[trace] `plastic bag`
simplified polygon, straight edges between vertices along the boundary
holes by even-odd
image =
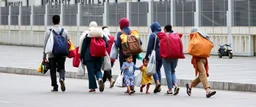
[[[117,59],[118,57],[118,50],[114,42],[111,48],[110,55],[111,60],[112,59]]]
[[[54,41],[52,30],[50,34],[50,35],[47,41],[45,48],[45,53],[49,54],[52,53],[53,49]]]
[[[147,66],[146,73],[147,75],[151,76],[155,74],[156,72],[156,61],[155,50],[152,50],[152,52]]]
[[[85,74],[87,70],[81,61],[78,68],[77,76],[85,76]]]
[[[123,78],[124,78],[122,74],[120,73],[116,80],[115,84],[113,85],[116,87],[123,87]]]
[[[138,73],[135,77],[135,86],[140,87],[142,79],[142,72]]]
[[[109,56],[107,52],[106,51],[106,56],[104,56],[104,60],[102,66],[102,70],[105,71],[110,71],[111,69],[111,61]]]

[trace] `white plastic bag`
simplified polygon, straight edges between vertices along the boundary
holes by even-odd
[[[116,87],[123,87],[123,75],[120,73],[116,80],[115,84],[113,85]]]
[[[157,37],[155,34],[155,38],[154,47],[151,53],[151,54],[146,70],[146,74],[150,76],[154,75],[156,72],[156,54],[155,50]]]
[[[138,73],[135,77],[135,86],[140,87],[142,79],[142,72]]]
[[[114,42],[111,48],[110,55],[111,60],[112,59],[117,59],[118,57],[118,50]]]
[[[54,42],[53,34],[51,30],[50,35],[47,41],[45,48],[45,53],[48,54],[52,53]]]
[[[77,76],[85,76],[85,74],[87,70],[83,64],[82,61],[81,61],[78,68]]]
[[[104,60],[102,66],[102,70],[105,71],[110,71],[111,69],[111,61],[109,56],[107,52],[106,53],[106,57],[105,55]]]

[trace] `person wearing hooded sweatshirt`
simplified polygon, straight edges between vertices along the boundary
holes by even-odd
[[[102,75],[101,68],[104,58],[105,57],[93,57],[90,53],[90,46],[91,38],[96,37],[102,37],[106,44],[106,47],[108,47],[108,43],[106,38],[107,37],[103,36],[103,32],[101,28],[99,28],[97,29],[97,23],[94,21],[92,21],[89,26],[89,30],[84,32],[82,36],[80,38],[80,43],[81,47],[80,54],[80,59],[81,59],[83,64],[87,66],[89,82],[89,87],[90,91],[88,92],[95,92],[97,87],[97,85],[95,77],[95,75],[98,81],[99,87],[99,91],[102,92],[104,91],[104,84],[102,79]],[[92,29],[96,29],[98,30],[90,30]],[[94,35],[95,34],[97,35]],[[85,39],[82,39],[83,38]]]
[[[124,54],[123,53],[121,43],[122,42],[120,37],[122,34],[121,30],[122,31],[127,34],[130,34],[132,30],[129,28],[129,20],[126,18],[122,18],[119,22],[119,24],[121,31],[117,33],[116,41],[116,45],[119,49],[119,56],[120,68],[122,68],[123,62],[125,62]],[[133,61],[135,65],[136,63],[136,59],[137,55],[133,55]],[[140,43],[142,46],[142,42],[140,38]],[[135,87],[130,88],[133,90],[134,88]]]
[[[197,86],[201,81],[202,83],[206,93],[206,98],[210,98],[212,96],[216,94],[216,91],[210,91],[210,85],[207,78],[209,75],[208,71],[209,69],[208,65],[208,61],[207,57],[200,57],[192,56],[192,58],[191,62],[195,70],[195,73],[197,77],[193,80],[190,83],[186,84],[186,89],[188,96],[191,96],[192,87],[193,87]],[[189,36],[193,36],[195,32],[199,32],[197,33],[202,36],[204,38],[210,40],[208,35],[205,33],[199,30],[199,28],[195,27],[191,29],[191,35]]]
[[[108,40],[108,45],[109,45],[107,49],[107,52],[110,56],[110,52],[113,44],[114,44],[115,40],[114,36],[111,36],[110,32],[107,26],[103,26],[102,29],[105,36],[106,37],[110,38]],[[104,71],[103,80],[104,84],[108,78],[109,82],[110,80],[110,87],[111,89],[114,85],[115,81],[112,76],[112,70],[108,71]],[[115,60],[116,59],[110,59],[111,61],[111,67],[113,67]]]
[[[160,92],[161,90],[161,74],[162,60],[160,56],[159,46],[159,42],[160,42],[157,36],[157,33],[161,32],[161,27],[159,23],[158,22],[154,22],[150,27],[152,32],[149,37],[148,45],[147,48],[147,52],[145,58],[148,58],[152,51],[153,50],[155,50],[156,54],[156,72],[153,76],[153,77],[155,81],[155,86],[156,84],[154,91],[154,93]],[[156,43],[155,42],[155,38],[156,40],[157,38]],[[155,49],[152,48],[154,48],[154,44],[155,45]]]

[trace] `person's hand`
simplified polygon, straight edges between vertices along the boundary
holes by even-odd
[[[125,69],[128,69],[129,67],[130,66],[126,66]]]
[[[142,65],[138,68],[141,69],[142,69],[143,65]]]

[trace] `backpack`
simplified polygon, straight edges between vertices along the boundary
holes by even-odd
[[[68,42],[67,38],[63,36],[64,29],[62,27],[61,30],[59,34],[57,34],[53,29],[52,31],[54,35],[54,41],[53,52],[52,52],[54,56],[67,56],[69,53]]]
[[[190,39],[187,50],[188,54],[193,55],[191,56],[202,57],[209,57],[212,49],[214,46],[212,42],[208,39],[204,37],[203,37],[197,32],[190,34]]]
[[[160,54],[161,58],[167,59],[184,58],[185,58],[183,51],[183,45],[181,39],[181,35],[177,33],[173,33],[167,34],[163,32],[161,32],[156,35],[159,37],[160,41]]]
[[[92,39],[91,37],[90,48],[90,53],[92,57],[101,57],[106,56],[106,44],[102,37],[93,37]]]
[[[131,32],[130,35],[125,34],[122,30],[121,33],[122,31],[122,36],[121,34],[120,38],[122,42],[121,43],[123,54],[128,54],[137,55],[142,52],[142,48],[141,48],[139,36],[138,31],[135,30]]]

